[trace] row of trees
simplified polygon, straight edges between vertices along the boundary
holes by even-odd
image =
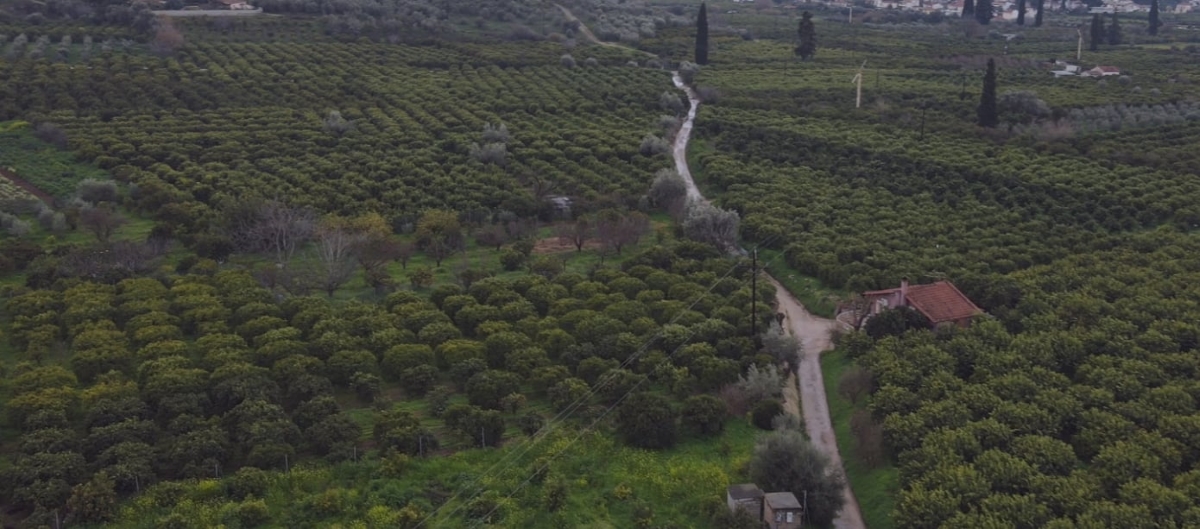
[[[1200,520],[1200,505],[1196,504],[1197,457],[1200,452],[1197,371],[1196,351],[1200,330],[1195,326],[1194,273],[1174,268],[1168,255],[1192,252],[1195,242],[1180,234],[1158,233],[1138,236],[1131,244],[1146,247],[1149,254],[1135,254],[1123,249],[1069,258],[1055,265],[1013,274],[1021,314],[1018,332],[1010,332],[994,321],[979,321],[966,331],[912,332],[896,337],[848,336],[841,345],[870,370],[873,396],[870,407],[899,469],[902,487],[893,516],[904,527],[1011,525],[1046,527],[1106,526],[1155,527],[1190,524]],[[1135,310],[1122,301],[1136,298],[1146,304]],[[1114,273],[1127,280],[1112,284]]]
[[[427,395],[428,416],[442,419],[444,427],[429,429],[410,415],[386,409],[375,418],[374,436],[380,450],[421,456],[441,447],[498,445],[510,420],[534,434],[543,420],[524,411],[526,399],[547,400],[557,409],[583,410],[620,403],[626,393],[660,389],[675,397],[641,395],[623,404],[615,426],[636,446],[665,447],[677,440],[676,419],[686,433],[718,434],[726,415],[724,402],[703,394],[736,384],[746,366],[775,364],[775,357],[759,355],[750,336],[747,269],[708,246],[684,241],[671,248],[657,247],[626,260],[621,269],[601,268],[588,277],[570,273],[475,281],[467,288],[448,284],[432,289],[428,299],[409,291],[393,293],[383,305],[329,303],[318,298],[296,297],[279,301],[246,272],[224,271],[197,262],[191,275],[128,279],[115,285],[61,280],[53,288],[19,292],[5,303],[10,346],[29,362],[15,368],[8,417],[22,432],[21,449],[5,472],[5,494],[43,523],[59,512],[81,522],[99,522],[113,514],[112,509],[82,507],[136,492],[158,481],[230,475],[241,466],[280,470],[309,454],[339,459],[356,458],[359,429],[332,399],[333,388],[347,388],[369,403],[388,385],[411,397]],[[358,223],[318,223],[314,230],[345,230],[346,235],[370,233]],[[417,229],[427,245],[448,233],[429,220]],[[70,369],[46,364],[53,352],[66,350]],[[447,396],[462,392],[470,405],[445,406]],[[286,254],[288,242],[269,243],[262,239]]]

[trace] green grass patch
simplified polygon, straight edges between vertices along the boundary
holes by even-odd
[[[808,311],[815,315],[826,318],[834,318],[837,306],[839,300],[846,299],[850,294],[846,291],[826,286],[819,280],[800,273],[790,266],[786,261],[781,250],[765,249],[759,249],[759,255],[761,262],[765,264],[769,273],[800,301]]]
[[[894,505],[894,496],[898,489],[898,471],[891,462],[886,462],[881,466],[871,469],[855,456],[853,436],[850,431],[850,420],[855,411],[866,407],[865,400],[856,405],[837,393],[837,383],[843,373],[853,365],[853,361],[840,349],[822,355],[821,364],[829,410],[837,439],[838,448],[843,460],[847,477],[859,503],[866,526],[872,529],[890,529],[895,527],[890,515]]]
[[[426,527],[468,527],[467,504],[480,487],[500,501],[498,527],[634,527],[635,505],[648,506],[655,524],[686,519],[685,527],[704,526],[703,504],[723,501],[725,486],[745,480],[744,469],[758,431],[744,420],[731,420],[722,436],[687,440],[668,450],[652,451],[630,448],[618,442],[607,432],[582,433],[569,428],[540,442],[526,454],[524,438],[514,439],[503,449],[464,450],[445,456],[410,459],[402,465],[388,465],[373,456],[332,466],[311,462],[296,463],[290,473],[272,472],[265,498],[272,519],[265,525],[279,528],[302,521],[319,526],[358,526],[355,522],[385,518],[410,503],[417,505],[422,517],[431,513],[430,495],[450,499]],[[198,526],[216,526],[230,521],[232,509],[214,480],[185,482],[180,501],[158,502],[154,488],[128,501],[110,526],[121,528],[153,527],[156,521],[173,514]],[[546,460],[551,461],[547,481],[562,480],[568,492],[561,508],[553,513],[545,507],[545,484],[526,480]]]
[[[15,174],[45,192],[56,197],[63,197],[72,194],[79,182],[89,178],[103,180],[112,179],[107,172],[93,165],[79,162],[71,152],[62,150],[39,140],[32,135],[31,128],[27,126],[13,126],[14,122],[0,123],[0,167],[11,168]]]

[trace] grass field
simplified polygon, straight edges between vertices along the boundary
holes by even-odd
[[[837,382],[845,371],[854,365],[842,350],[834,350],[822,356],[821,363],[830,414],[837,438],[839,452],[843,459],[847,477],[857,498],[867,527],[874,529],[890,529],[895,527],[890,516],[894,503],[894,495],[898,489],[898,472],[890,462],[875,468],[870,468],[855,456],[853,436],[850,431],[850,419],[856,410],[865,408],[865,399],[856,405],[837,393]]]
[[[650,514],[651,526],[672,522],[687,528],[701,522],[703,504],[722,501],[725,486],[744,480],[744,467],[758,431],[745,421],[732,420],[721,436],[684,442],[669,450],[655,452],[625,447],[606,433],[582,433],[570,428],[533,446],[522,437],[513,439],[502,449],[464,450],[445,457],[411,459],[401,465],[390,465],[371,457],[334,466],[298,464],[288,473],[272,473],[265,499],[274,520],[316,520],[326,527],[355,527],[353,520],[366,520],[370,527],[372,519],[398,510],[407,504],[419,505],[420,519],[433,514],[425,499],[432,495],[452,498],[428,523],[432,527],[452,527],[468,509],[462,500],[474,498],[473,486],[482,485],[499,504],[494,522],[500,527],[569,527],[628,528],[637,515]],[[194,526],[214,526],[229,522],[231,507],[210,493],[219,486],[215,479],[188,483],[181,499],[164,505],[155,501],[160,493],[153,488],[126,505],[111,527],[128,528],[154,527],[169,516],[184,519]],[[541,507],[545,484],[526,482],[537,457],[550,457],[550,470],[545,482],[562,480],[569,491],[567,502],[555,512]]]
[[[17,122],[0,123],[0,167],[10,167],[16,169],[15,173],[35,186],[55,197],[63,197],[71,194],[79,182],[85,179],[110,179],[108,173],[93,165],[78,162],[72,153],[58,149],[34,138],[28,126],[21,126]]]

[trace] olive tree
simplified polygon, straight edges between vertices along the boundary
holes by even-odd
[[[821,453],[796,430],[778,430],[762,435],[757,442],[749,464],[749,471],[752,481],[765,490],[793,492],[797,497],[806,497],[808,520],[816,526],[830,525],[844,504],[843,490],[846,481],[839,469],[832,468],[828,457]]]

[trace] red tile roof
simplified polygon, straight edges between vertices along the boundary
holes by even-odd
[[[909,286],[906,295],[907,304],[922,314],[934,324],[962,319],[983,313],[982,309],[977,306],[951,283],[947,281],[940,281],[935,283]],[[879,291],[863,292],[864,297],[874,297],[890,295],[900,290],[898,287]]]

